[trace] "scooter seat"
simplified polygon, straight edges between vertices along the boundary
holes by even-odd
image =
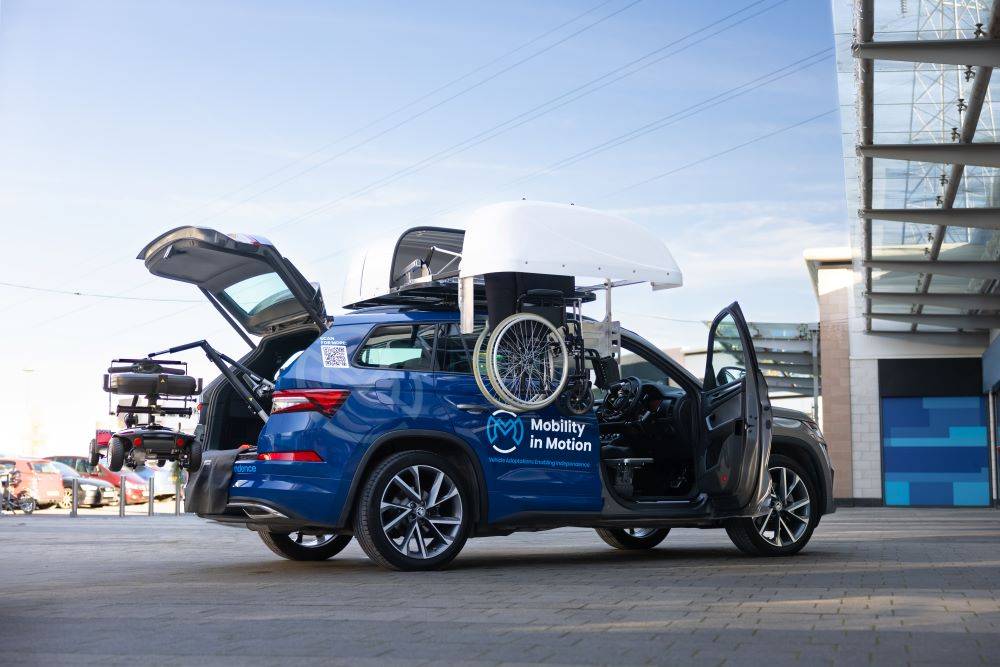
[[[193,396],[198,394],[198,383],[195,377],[185,375],[124,372],[111,374],[108,380],[108,392],[116,394],[148,396],[152,395]]]

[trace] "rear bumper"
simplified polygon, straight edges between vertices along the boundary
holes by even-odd
[[[328,530],[332,532],[337,532],[339,528],[327,524],[311,522],[303,517],[297,516],[286,508],[281,508],[255,499],[236,497],[231,497],[229,502],[222,514],[197,514],[202,518],[220,523],[232,525],[241,525],[253,530],[275,532],[289,532],[297,530],[314,529]]]

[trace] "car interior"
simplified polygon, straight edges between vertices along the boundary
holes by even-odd
[[[212,408],[207,417],[205,449],[231,449],[247,443],[255,444],[264,425],[260,418],[250,410],[235,388],[220,376],[205,389],[205,401],[211,401]],[[281,335],[264,338],[250,356],[241,362],[262,378],[276,378],[280,370],[289,363],[315,340],[318,334],[315,328],[307,326]],[[260,396],[259,400],[266,411],[271,410],[270,396]]]
[[[610,385],[598,400],[597,414],[601,436],[601,457],[607,486],[622,500],[633,502],[654,502],[692,498],[698,494],[695,484],[695,461],[697,445],[695,399],[671,375],[633,352],[623,350],[621,362],[621,380]]]

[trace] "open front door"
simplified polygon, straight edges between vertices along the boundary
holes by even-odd
[[[266,239],[243,234],[226,235],[215,230],[188,226],[177,228],[161,235],[148,244],[138,255],[153,275],[197,285],[208,299],[253,347],[246,333],[261,336],[276,327],[303,321],[312,321],[323,331],[327,325],[322,295],[317,287],[309,283],[289,261]]]
[[[711,496],[716,507],[721,510],[734,510],[741,514],[752,514],[768,495],[769,485],[767,466],[770,451],[772,418],[766,383],[758,365],[747,324],[737,303],[733,303],[718,314],[711,326],[708,340],[706,370],[702,399],[703,447],[698,462],[700,488]]]

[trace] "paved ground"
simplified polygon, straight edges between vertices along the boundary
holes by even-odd
[[[90,664],[415,664],[426,663],[699,664],[967,664],[1000,663],[1000,511],[847,509],[825,519],[804,554],[780,561],[740,557],[722,531],[675,530],[659,549],[638,555],[608,549],[591,531],[574,529],[474,540],[447,572],[406,574],[382,571],[369,563],[355,544],[329,563],[303,564],[276,559],[250,531],[213,525],[188,517],[0,517],[0,662],[13,665]]]

